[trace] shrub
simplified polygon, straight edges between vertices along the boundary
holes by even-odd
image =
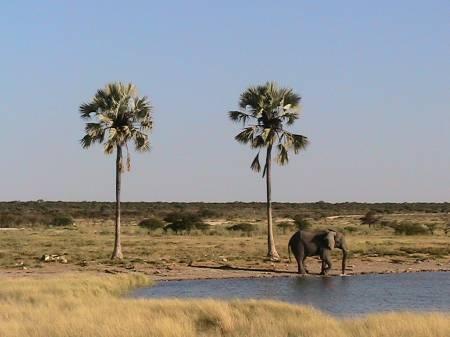
[[[209,229],[209,225],[203,222],[203,221],[199,215],[195,213],[179,212],[174,212],[169,214],[163,219],[170,224],[168,224],[164,228],[165,231],[170,230],[174,231],[177,234],[181,232],[188,232],[188,233],[192,230],[196,229],[201,230],[205,230]]]
[[[304,230],[308,229],[312,227],[311,223],[305,218],[304,219],[303,215],[298,214],[293,217],[295,225],[296,226],[298,230]]]
[[[219,213],[213,210],[205,208],[201,209],[196,213],[202,218],[217,218],[221,215]]]
[[[149,230],[156,230],[164,227],[166,225],[165,224],[161,219],[154,217],[151,217],[144,219],[139,222],[138,226],[145,228]]]
[[[374,225],[379,222],[381,217],[377,216],[376,217],[376,212],[372,210],[369,210],[364,216],[360,218],[362,224],[367,224],[370,228],[373,224]]]
[[[13,214],[0,214],[0,228],[7,228],[14,227],[16,220]]]
[[[50,224],[53,226],[70,226],[74,224],[74,222],[73,218],[69,215],[65,215],[61,214],[62,215],[57,215],[54,217],[53,218]]]
[[[195,229],[202,231],[205,231],[210,229],[211,227],[210,225],[206,223],[201,220],[199,221],[201,222],[197,222],[195,225]]]
[[[314,212],[311,216],[312,219],[315,220],[319,220],[326,217],[327,215],[326,213],[320,212]]]
[[[248,234],[256,230],[256,226],[254,224],[248,223],[240,223],[238,224],[237,224],[227,227],[227,230],[234,231],[241,231]]]
[[[49,215],[35,214],[24,214],[4,213],[0,213],[0,228],[7,228],[23,226],[47,225],[51,225],[55,218]],[[72,222],[73,224],[73,219]]]
[[[298,210],[300,211],[296,212],[295,216],[305,218],[312,218],[313,216],[313,212],[304,210]]]
[[[394,227],[395,234],[412,235],[418,235],[427,234],[429,230],[426,226],[416,223],[404,222],[399,223],[393,224],[393,229]]]
[[[294,227],[295,223],[291,222],[282,222],[278,224],[277,223],[277,227],[281,229],[283,234],[286,234],[286,231],[292,229]]]
[[[357,228],[352,226],[347,226],[343,228],[344,230],[345,231],[349,233],[352,233],[357,231]]]
[[[424,225],[426,226],[428,230],[431,235],[434,235],[434,233],[437,228],[438,227],[436,223],[429,223]]]
[[[382,220],[379,222],[379,226],[382,227],[389,227],[394,228],[397,223],[396,221]]]

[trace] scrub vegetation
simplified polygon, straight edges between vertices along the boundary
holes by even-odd
[[[347,204],[321,204],[320,213],[325,212],[328,216],[317,216],[317,204],[276,204],[274,208],[275,238],[280,248],[281,262],[273,263],[265,258],[267,251],[267,226],[265,214],[265,204],[251,203],[207,204],[199,203],[124,203],[122,222],[122,236],[124,256],[123,261],[110,261],[110,250],[114,241],[114,203],[11,202],[0,204],[0,218],[9,229],[0,230],[0,272],[38,273],[56,269],[60,271],[104,271],[111,268],[125,272],[134,270],[161,277],[184,278],[188,265],[229,266],[243,268],[296,271],[295,263],[288,264],[287,253],[287,242],[298,226],[307,223],[311,230],[332,228],[345,232],[350,248],[350,265],[356,265],[350,273],[396,271],[404,271],[410,268],[423,270],[447,268],[450,261],[450,247],[447,229],[448,218],[446,213],[415,212],[411,213],[377,212],[381,219],[374,225],[363,224],[360,219],[373,204],[355,204],[350,212]],[[52,219],[60,214],[65,214],[75,222],[64,226],[55,226]],[[63,263],[50,263],[41,259],[44,254],[64,256]],[[399,232],[398,224],[422,227],[419,233]],[[21,216],[25,219],[37,218],[50,220],[39,223],[10,221]],[[418,207],[440,211],[448,204],[425,204]],[[393,209],[404,212],[405,204],[387,204]],[[192,277],[204,277],[198,270]],[[434,224],[433,233],[427,228],[429,224]],[[340,255],[337,250],[334,254],[336,262]],[[327,211],[326,205],[337,212]],[[11,226],[19,229],[11,231]]]

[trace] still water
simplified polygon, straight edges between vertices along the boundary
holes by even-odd
[[[450,311],[450,272],[424,272],[416,273],[350,276],[344,277],[288,277],[206,280],[169,281],[159,283],[152,287],[136,289],[130,296],[137,298],[192,298],[245,299],[251,298],[279,300],[297,304],[307,304],[336,315],[353,315],[384,311],[403,310],[426,311]]]

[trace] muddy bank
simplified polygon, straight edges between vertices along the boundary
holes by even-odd
[[[154,280],[178,280],[201,279],[210,279],[252,277],[298,276],[295,264],[277,263],[270,264],[266,266],[244,266],[228,265],[208,263],[194,263],[190,266],[174,266],[169,269],[159,269],[148,272]],[[394,273],[426,272],[450,271],[450,264],[448,260],[446,263],[433,261],[397,263],[393,263],[389,261],[366,261],[356,260],[349,264],[345,275],[381,274]],[[320,263],[314,259],[314,261],[309,261],[308,266],[310,273],[308,276],[316,277],[320,277]],[[328,275],[333,276],[341,275],[338,268],[334,268]]]

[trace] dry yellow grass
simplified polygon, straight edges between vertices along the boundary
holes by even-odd
[[[402,313],[377,314],[355,319],[337,319],[308,307],[301,307],[278,302],[250,300],[243,301],[187,300],[139,300],[129,299],[118,296],[133,287],[148,284],[149,280],[139,275],[115,276],[106,277],[82,275],[66,275],[66,276],[39,278],[9,278],[0,281],[0,337],[47,337],[66,336],[104,337],[143,336],[179,337],[207,336],[253,337],[292,337],[296,336],[309,337],[438,337],[450,336],[450,315],[435,313],[424,314]]]
[[[221,231],[216,235],[164,235],[160,233],[152,233],[140,228],[134,223],[124,223],[122,230],[122,242],[125,259],[123,264],[133,264],[138,270],[143,271],[154,268],[163,268],[169,265],[185,265],[190,261],[201,263],[213,263],[222,262],[223,256],[232,264],[240,266],[254,266],[259,264],[263,266],[266,253],[267,237],[262,231],[248,237],[226,231],[224,225],[216,225]],[[68,228],[28,228],[16,231],[0,231],[0,269],[19,270],[24,267],[31,271],[44,269],[49,265],[38,259],[44,254],[65,254],[69,263],[60,269],[79,268],[86,260],[88,266],[80,269],[87,270],[103,270],[112,264],[110,258],[114,237],[114,227],[112,221],[104,222],[92,222],[84,220],[77,220],[77,226]],[[383,229],[369,229],[359,224],[359,220],[343,218],[330,221],[321,220],[313,225],[318,228],[343,228],[349,225],[362,229],[355,233],[347,234],[352,256],[359,257],[376,254],[380,256],[409,258],[413,261],[418,257],[413,254],[420,254],[427,259],[440,259],[445,265],[450,259],[450,249],[448,237],[443,235],[404,236],[394,235],[391,231]],[[283,258],[287,258],[287,243],[294,230],[286,234],[276,233],[276,240],[278,251]],[[265,224],[261,222],[259,226],[264,229]],[[335,255],[339,256],[341,252],[335,251]]]

